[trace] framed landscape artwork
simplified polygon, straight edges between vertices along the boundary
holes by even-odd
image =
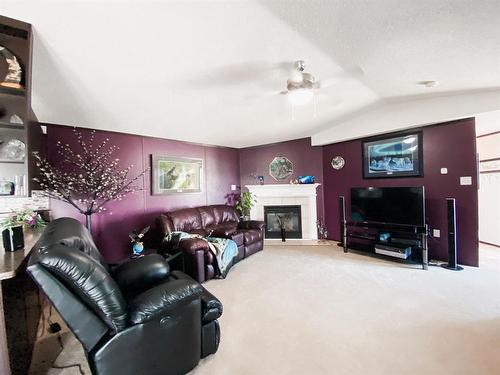
[[[178,157],[173,157],[157,155],[152,155],[152,195],[184,193],[192,193],[201,192],[203,169],[203,163],[202,159]]]
[[[406,177],[419,176],[423,176],[422,137],[422,132],[418,132],[397,134],[390,137],[383,137],[373,138],[362,143],[363,161],[363,178],[367,179],[372,178]]]

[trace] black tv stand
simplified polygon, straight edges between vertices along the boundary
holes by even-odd
[[[423,226],[418,226],[394,224],[363,222],[345,222],[344,226],[342,242],[344,252],[348,252],[349,247],[371,253],[375,254],[375,246],[397,249],[411,248],[413,252],[413,261],[415,261],[415,253],[417,253],[418,258],[421,263],[424,270],[428,270],[428,243],[427,239],[428,229],[427,225]],[[389,233],[389,239],[384,241],[379,238],[382,233]],[[387,258],[391,258],[389,256],[381,255]]]

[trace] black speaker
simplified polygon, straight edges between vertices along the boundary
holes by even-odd
[[[23,226],[17,226],[9,228],[3,230],[2,233],[3,244],[5,251],[14,251],[20,249],[24,247],[24,243]]]
[[[457,233],[456,210],[456,202],[455,198],[446,198],[447,206],[448,232],[447,230],[448,238],[448,264],[443,264],[442,267],[447,269],[456,271],[463,270],[463,268],[457,264]]]
[[[340,196],[338,197],[339,209],[339,219],[340,237],[340,241],[337,246],[344,246],[345,237],[346,215],[345,202],[345,198],[344,196]]]

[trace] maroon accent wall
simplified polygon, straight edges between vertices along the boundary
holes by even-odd
[[[338,195],[345,195],[347,203],[346,212],[350,216],[350,187],[413,186],[425,186],[426,202],[426,217],[431,229],[439,229],[442,237],[429,240],[430,259],[448,260],[446,198],[451,197],[457,198],[458,255],[459,263],[478,267],[478,206],[476,146],[475,137],[475,120],[471,118],[423,128],[423,142],[424,174],[423,178],[390,178],[365,180],[362,176],[362,140],[355,140],[324,146],[323,150],[325,219],[331,239],[340,240],[338,209]],[[342,156],[347,163],[342,170],[336,171],[331,168],[330,161],[336,155]],[[459,182],[460,176],[472,176],[473,186],[461,186]],[[441,167],[448,167],[448,174],[443,176],[440,172]]]
[[[264,180],[265,184],[288,184],[291,179],[294,179],[301,175],[314,175],[316,182],[323,184],[322,147],[318,146],[311,146],[311,141],[309,137],[295,140],[241,149],[239,151],[241,186],[256,183],[251,174],[264,176]],[[277,181],[269,175],[269,163],[277,156],[284,156],[294,163],[294,172],[292,176],[285,181]],[[323,195],[323,185],[320,185],[317,190],[317,206],[318,218],[323,218],[324,214]]]
[[[161,139],[104,131],[96,131],[96,143],[106,138],[110,138],[110,144],[118,145],[120,149],[115,154],[120,160],[120,165],[124,167],[134,164],[130,176],[135,176],[151,164],[151,154],[156,153],[171,156],[181,156],[199,158],[204,160],[204,182],[202,192],[156,196],[151,195],[150,173],[137,183],[145,189],[127,196],[121,201],[110,202],[107,206],[108,211],[104,213],[93,215],[93,236],[104,257],[111,262],[117,261],[127,256],[130,252],[130,243],[128,239],[128,233],[133,229],[141,229],[148,225],[154,224],[154,220],[160,213],[178,208],[199,206],[209,204],[220,204],[226,202],[226,195],[231,193],[231,185],[239,185],[240,179],[238,150],[230,148],[207,146],[171,140]],[[48,125],[47,134],[47,150],[49,159],[57,160],[57,152],[55,145],[58,140],[64,143],[75,144],[73,131],[72,127],[53,125]],[[53,217],[70,216],[84,222],[84,217],[72,207],[61,202],[53,201],[51,206]],[[79,129],[87,136],[90,131],[85,129]]]

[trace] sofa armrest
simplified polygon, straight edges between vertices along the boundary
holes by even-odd
[[[204,288],[201,294],[202,310],[202,321],[205,323],[218,319],[222,315],[223,311],[223,306],[221,302],[212,294]],[[171,275],[174,278],[181,280],[193,280],[191,277],[180,271],[173,271]]]
[[[127,295],[132,295],[150,288],[167,279],[169,275],[169,264],[160,254],[151,254],[140,258],[129,261],[117,267],[113,270],[113,277],[119,286],[122,292]]]
[[[129,305],[129,316],[131,324],[141,324],[161,316],[177,308],[182,305],[189,303],[198,298],[203,291],[203,287],[194,280],[178,279],[166,282],[142,293],[134,298]]]
[[[188,254],[193,255],[199,250],[208,251],[209,247],[207,241],[200,238],[189,238],[180,241],[179,248],[184,252]]]
[[[247,221],[241,221],[238,225],[238,229],[252,229],[263,230],[265,223],[262,221],[251,220]]]

